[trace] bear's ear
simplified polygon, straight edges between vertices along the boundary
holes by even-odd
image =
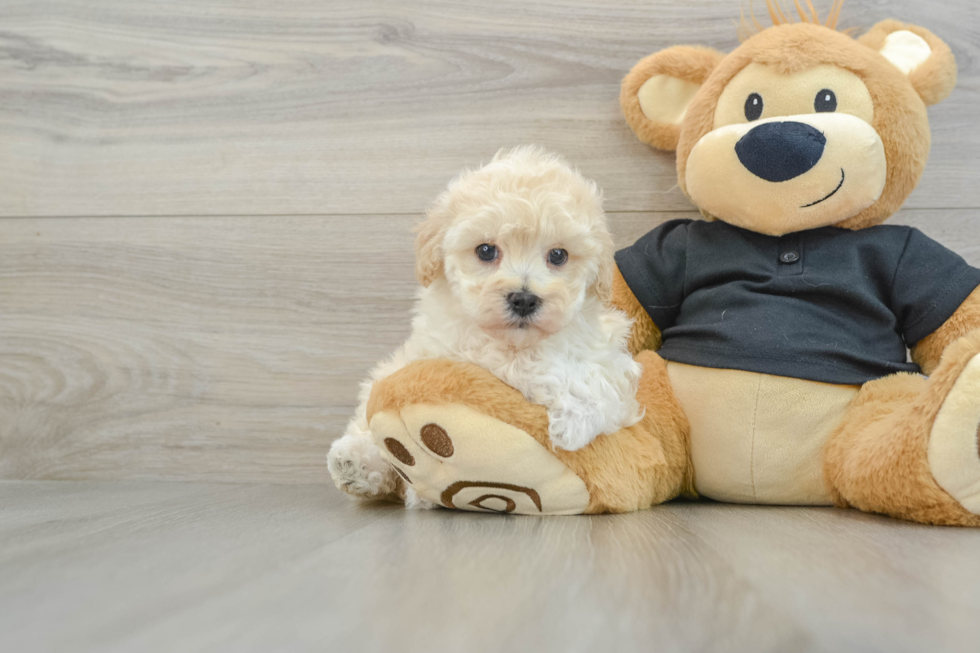
[[[859,41],[877,51],[903,73],[907,75],[914,88],[926,105],[936,104],[948,97],[956,83],[957,73],[955,58],[948,46],[931,32],[923,28],[893,20],[886,20],[877,24],[867,33],[860,37]]]
[[[659,149],[673,151],[677,146],[681,124],[692,99],[711,72],[722,58],[722,54],[712,49],[687,46],[675,46],[650,55],[639,61],[625,77],[621,87],[620,104],[629,126],[639,139]]]

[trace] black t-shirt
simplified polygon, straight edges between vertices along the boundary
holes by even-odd
[[[773,237],[738,228],[719,221],[677,220],[666,222],[615,256],[626,282],[664,336],[660,355],[668,360],[706,367],[744,370],[838,384],[858,384],[899,371],[919,372],[918,366],[907,362],[907,349],[942,325],[980,283],[980,272],[954,253],[911,227],[885,225],[854,231],[830,227]]]

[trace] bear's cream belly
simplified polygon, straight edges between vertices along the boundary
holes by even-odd
[[[696,489],[703,496],[725,502],[798,505],[828,505],[832,503],[824,481],[822,465],[824,445],[861,386],[837,385],[736,370],[706,368],[668,362],[667,369],[676,396],[691,425],[691,451]]]

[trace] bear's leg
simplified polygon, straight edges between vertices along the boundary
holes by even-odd
[[[978,427],[980,423],[980,331],[975,331],[955,342],[946,350],[938,367],[929,378],[908,374],[898,374],[865,384],[828,442],[824,462],[825,477],[837,504],[929,524],[980,526],[980,452],[978,448]]]
[[[417,361],[375,384],[367,410],[372,433],[385,459],[419,496],[450,508],[535,514],[617,512],[641,509],[677,496],[691,488],[687,422],[669,387],[664,361],[652,351],[637,357],[644,367],[637,398],[647,411],[640,423],[600,437],[579,451],[556,450],[549,439],[546,409],[529,403],[518,392],[476,366],[442,360]]]

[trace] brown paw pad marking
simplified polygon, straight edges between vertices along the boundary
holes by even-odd
[[[452,484],[443,491],[440,498],[447,508],[455,508],[453,497],[462,490],[468,488],[481,488],[506,490],[523,494],[529,497],[539,511],[543,511],[539,493],[531,488],[510,484],[503,483],[458,481]],[[496,512],[510,512],[516,508],[515,502],[511,499],[500,495],[486,494],[469,503],[469,505]],[[480,505],[483,501],[491,498],[504,500],[507,508],[502,511]]]
[[[501,495],[489,494],[485,494],[468,503],[469,505],[490,511],[508,513],[513,512],[516,508],[516,504],[513,499]],[[505,506],[503,509],[498,509],[488,506],[481,505],[485,501],[490,499],[499,500],[504,502]]]
[[[433,423],[429,423],[422,427],[420,431],[420,436],[423,443],[428,449],[440,457],[447,458],[453,455],[454,451],[453,443],[446,431],[438,425]]]
[[[407,475],[407,474],[393,464],[389,463],[389,466],[401,477],[408,483],[410,484],[412,483],[411,479]]]
[[[415,459],[402,443],[392,438],[385,438],[384,443],[389,452],[398,460],[404,464],[410,466],[415,466]]]

